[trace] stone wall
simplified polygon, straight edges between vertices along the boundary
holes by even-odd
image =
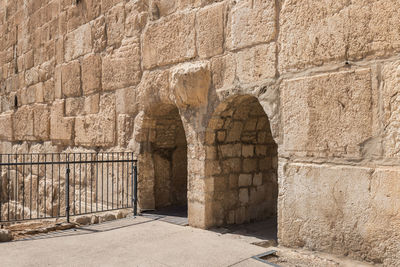
[[[194,226],[207,227],[229,220],[229,211],[224,219],[214,217],[218,208],[212,193],[216,180],[208,179],[208,163],[210,140],[217,140],[219,132],[211,123],[238,96],[257,98],[267,116],[272,138],[278,147],[278,232],[280,245],[301,246],[391,265],[400,265],[399,166],[399,128],[400,34],[398,10],[400,4],[394,0],[329,0],[321,2],[309,0],[176,0],[1,0],[0,8],[0,152],[38,152],[134,150],[140,161],[139,203],[143,207],[154,207],[154,156],[149,146],[153,111],[163,104],[177,106],[185,132],[187,144],[187,178],[189,223]],[[254,168],[252,185],[242,188],[251,191],[258,166]],[[277,154],[270,150],[265,158],[274,158]]]

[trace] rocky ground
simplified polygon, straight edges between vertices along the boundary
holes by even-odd
[[[34,236],[40,234],[45,234],[51,232],[65,230],[73,228],[78,228],[85,225],[91,225],[123,218],[124,218],[131,214],[131,210],[127,209],[123,210],[93,214],[71,217],[70,223],[66,223],[66,218],[53,219],[39,220],[24,222],[12,223],[8,223],[1,225],[0,234],[0,242],[7,242],[13,240],[19,240]]]

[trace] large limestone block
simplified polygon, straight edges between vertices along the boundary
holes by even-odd
[[[96,114],[76,117],[75,122],[75,143],[78,145],[91,147],[98,146],[110,146],[114,145],[115,141],[116,124],[115,103],[115,97],[112,93],[101,97],[100,102],[100,110],[99,114]]]
[[[102,13],[105,13],[106,12],[113,7],[118,4],[124,1],[122,0],[101,0],[101,9]]]
[[[131,86],[136,85],[140,82],[141,73],[140,62],[140,45],[133,39],[131,40],[125,40],[120,48],[110,55],[105,56],[102,61],[102,84],[103,90],[114,90]]]
[[[57,100],[53,102],[50,113],[50,139],[55,143],[69,144],[74,140],[72,140],[74,125],[74,118],[64,118],[65,110],[65,105],[64,100]]]
[[[125,4],[125,37],[134,37],[139,38],[139,35],[146,24],[149,16],[147,2],[146,0],[140,0],[138,1],[131,1]]]
[[[276,35],[276,12],[275,1],[267,0],[258,0],[254,1],[250,0],[246,0],[242,1],[238,1],[229,14],[226,32],[227,32],[226,43],[227,48],[231,50],[237,49],[256,44],[272,41]]]
[[[64,46],[65,52],[65,59],[67,62],[71,60],[75,59],[90,52],[92,48],[92,37],[90,24],[84,24],[75,30],[67,34],[65,38],[65,42]]]
[[[15,140],[20,141],[26,141],[35,140],[34,133],[34,122],[33,117],[34,115],[33,110],[31,106],[23,106],[17,110],[14,114],[13,127],[14,125],[14,136]]]
[[[137,107],[138,105],[136,99],[136,91],[134,87],[129,87],[127,88],[121,89],[116,91],[116,112],[120,114],[132,114],[136,112],[137,111]]]
[[[350,11],[350,16],[349,55],[350,59],[360,59],[370,54],[374,54],[380,56],[390,55],[396,52],[400,51],[400,29],[398,25],[400,24],[400,18],[398,12],[400,6],[400,2],[396,0],[367,0],[353,0]]]
[[[384,152],[385,156],[390,157],[394,157],[398,158],[400,155],[400,104],[400,61],[396,61],[384,65],[382,69],[382,73],[381,78],[383,86],[382,89],[383,113],[383,122],[384,136],[383,140],[384,148]]]
[[[0,115],[0,139],[4,141],[4,140],[8,141],[12,141],[13,139],[13,120],[12,122],[13,117],[13,113],[11,112],[7,112]]]
[[[101,90],[101,68],[102,70],[101,57],[97,54],[91,54],[85,57],[84,58],[82,64],[82,87],[83,93],[84,95],[88,95]]]
[[[154,108],[156,111],[158,107],[154,107],[154,105],[159,105],[159,103],[171,103],[170,96],[170,87],[169,78],[170,74],[169,70],[158,70],[156,71],[145,71],[141,81],[137,88],[136,102],[140,107],[141,110],[148,110]]]
[[[346,71],[284,81],[281,88],[282,121],[284,136],[283,141],[285,150],[294,152],[299,151],[314,153],[327,156],[360,156],[360,144],[372,136],[372,128],[373,100],[371,84],[371,73],[369,69],[361,69],[354,71]]]
[[[107,43],[109,46],[116,45],[120,44],[124,35],[125,10],[123,4],[118,4],[120,5],[115,6],[108,11],[106,15],[106,22],[107,28],[106,26],[107,38]]]
[[[280,26],[279,43],[280,47],[279,60],[279,69],[281,73],[293,70],[302,69],[309,66],[321,65],[326,62],[342,60],[345,58],[349,25],[349,1],[345,0],[332,0],[322,1],[306,0],[302,1],[292,0],[288,0],[283,3],[280,15],[279,28]]]
[[[100,52],[104,50],[107,44],[106,31],[105,17],[101,16],[95,20],[91,21],[92,31],[93,45],[93,49],[96,53]]]
[[[188,106],[197,107],[205,105],[207,102],[208,92],[210,87],[211,81],[211,74],[208,63],[204,62],[197,62],[195,63],[185,63],[176,67],[172,70],[171,79],[171,88],[173,88],[174,95],[178,106]]]
[[[286,246],[298,246],[345,255],[355,258],[377,262],[383,262],[388,266],[395,266],[400,263],[398,234],[400,234],[400,218],[398,212],[400,200],[398,192],[400,172],[399,168],[380,168],[374,169],[361,167],[302,164],[289,163],[280,167],[283,173],[280,180],[280,189],[278,224],[279,230],[279,244]]]
[[[223,53],[224,33],[224,26],[225,4],[219,4],[215,5],[201,9],[197,14],[196,24],[197,28],[197,42],[198,52],[200,57],[205,58],[211,57]]]
[[[276,46],[274,42],[270,44],[257,46],[241,51],[236,54],[237,71],[237,75],[240,82],[244,83],[248,83],[255,82],[269,78],[274,78],[276,71],[275,67],[276,57]]]
[[[36,139],[42,141],[46,141],[49,139],[50,133],[50,112],[48,106],[44,104],[37,104],[33,106],[34,118],[33,116],[34,122],[34,135]]]
[[[169,16],[148,25],[143,34],[143,64],[146,69],[152,68],[152,67],[165,65],[173,63],[181,62],[185,60],[193,58],[196,56],[195,34],[195,15],[194,11],[189,13],[182,13]]]
[[[212,58],[211,62],[211,66],[213,79],[214,88],[219,89],[228,88],[234,85],[234,83],[236,76],[236,55],[228,54],[226,55]]]
[[[81,70],[79,61],[75,60],[77,61],[72,61],[62,66],[61,80],[62,94],[67,97],[73,97],[80,96],[81,94]],[[55,76],[58,78],[60,77]]]

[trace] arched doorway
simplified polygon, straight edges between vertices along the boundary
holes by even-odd
[[[276,218],[277,210],[278,185],[277,180],[277,145],[272,137],[269,120],[257,98],[250,96],[236,96],[218,106],[209,123],[206,134],[206,187],[211,225],[216,226],[234,224],[240,224],[248,222],[264,220],[268,218]]]
[[[168,104],[159,104],[146,114],[144,126],[142,130],[147,136],[146,141],[142,144],[143,150],[141,153],[148,156],[143,157],[141,166],[146,169],[141,171],[147,176],[139,183],[139,189],[144,196],[152,194],[153,204],[151,208],[148,204],[144,209],[166,212],[170,211],[183,213],[187,213],[187,145],[185,133],[179,112],[176,106]]]

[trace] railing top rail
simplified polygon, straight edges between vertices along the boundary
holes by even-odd
[[[62,165],[71,164],[80,164],[103,163],[131,163],[129,162],[137,163],[137,159],[135,159],[132,152],[109,152],[89,153],[85,152],[81,153],[77,153],[28,153],[6,154],[0,154],[0,166],[30,165],[47,165],[58,164]],[[18,157],[22,157],[22,160],[18,161]],[[54,158],[55,154],[58,156]]]
[[[135,153],[133,152],[127,152],[121,151],[117,151],[115,152],[50,152],[42,153],[38,152],[26,153],[0,153],[0,157],[2,155],[26,155],[86,155],[110,155],[115,154],[113,155],[122,154],[128,155],[127,154],[131,155]]]

